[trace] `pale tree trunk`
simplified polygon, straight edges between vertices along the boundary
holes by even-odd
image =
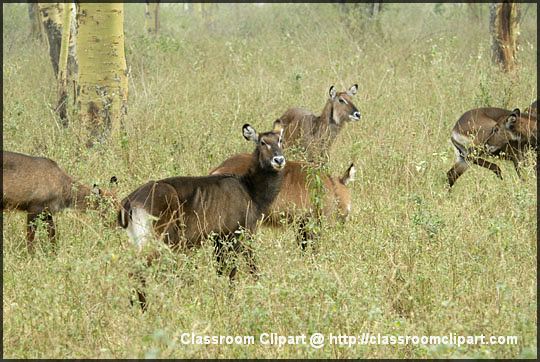
[[[63,24],[62,33],[61,44],[58,63],[58,90],[57,88],[58,101],[56,111],[60,118],[61,124],[66,128],[68,124],[67,109],[67,103],[68,63],[68,56],[69,44],[71,29],[71,20],[73,3],[66,3],[64,6],[62,18],[62,26]]]
[[[492,58],[495,63],[500,65],[505,72],[509,72],[516,68],[517,39],[519,32],[519,6],[515,3],[503,2],[505,3],[490,3],[490,31],[492,35]]]
[[[159,2],[152,2],[146,1],[145,8],[145,26],[147,33],[152,34],[157,34],[159,27]]]
[[[61,35],[62,29],[61,18],[63,6],[63,3],[39,3],[39,8],[41,15],[43,26],[47,35],[49,49],[49,53],[54,73],[56,79],[58,76],[58,62],[61,44]]]
[[[370,17],[377,17],[377,16],[382,10],[382,3],[380,2],[373,2],[369,4],[369,13]]]
[[[77,90],[78,96],[77,101],[81,125],[85,126],[89,132],[87,147],[91,147],[97,142],[103,143],[112,131],[113,138],[117,136],[123,124],[123,119],[127,111],[128,84],[126,62],[124,48],[124,34],[123,30],[124,8],[122,3],[77,3],[78,32],[76,40],[78,57],[79,73]]]
[[[35,39],[42,41],[43,39],[43,32],[40,13],[39,8],[37,3],[29,3],[28,6],[29,16],[31,28],[30,36]]]
[[[70,7],[71,7],[71,12],[69,40],[68,55],[68,78],[72,79],[75,86],[78,70],[77,58],[76,53],[76,44],[77,24],[76,11],[77,13],[76,7],[73,2]]]

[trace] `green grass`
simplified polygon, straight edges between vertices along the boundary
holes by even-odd
[[[124,231],[107,227],[97,214],[66,211],[57,216],[60,252],[55,256],[44,250],[31,257],[26,251],[23,213],[3,213],[3,356],[14,358],[174,357],[178,358],[241,357],[438,358],[537,357],[537,271],[536,176],[531,165],[521,182],[509,162],[499,161],[505,180],[498,180],[491,171],[473,166],[448,194],[444,176],[455,160],[449,140],[451,128],[462,113],[477,106],[526,107],[537,97],[537,7],[529,8],[520,29],[517,73],[505,76],[491,63],[487,8],[481,22],[472,20],[465,5],[388,4],[381,14],[379,27],[353,15],[343,19],[337,7],[328,4],[220,5],[214,31],[209,31],[179,5],[166,4],[161,7],[161,33],[155,38],[144,36],[144,5],[125,5],[126,54],[130,69],[127,137],[89,151],[76,137],[77,121],[68,130],[59,127],[51,108],[56,102],[56,90],[46,46],[30,39],[26,4],[3,4],[3,149],[50,157],[83,182],[105,184],[113,174],[119,177],[118,193],[122,198],[145,181],[175,175],[203,175],[233,153],[250,151],[253,147],[241,137],[241,127],[247,121],[263,132],[290,106],[303,106],[319,114],[331,84],[342,90],[357,82],[360,88],[354,100],[363,115],[361,122],[347,125],[332,151],[329,169],[340,175],[353,160],[359,172],[352,186],[353,210],[349,222],[341,227],[325,227],[317,254],[302,255],[294,240],[294,229],[260,229],[254,249],[262,276],[257,283],[249,277],[246,265],[241,265],[238,285],[231,293],[226,278],[216,276],[210,245],[186,254],[166,253],[149,275],[150,310],[144,314],[128,305],[131,283],[127,274],[138,261]],[[364,346],[312,348],[306,345],[269,346],[181,345],[179,335],[183,332],[216,335],[255,335],[273,332],[284,335],[323,333],[358,335],[364,332],[403,335],[517,335],[518,345],[450,346]],[[46,238],[41,234],[40,245],[46,250]]]

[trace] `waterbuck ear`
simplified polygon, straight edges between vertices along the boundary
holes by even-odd
[[[353,96],[357,93],[358,87],[357,83],[356,85],[355,83],[347,92],[347,93],[349,96]]]
[[[276,119],[273,124],[273,132],[282,132],[284,127],[283,123],[281,119]]]
[[[336,97],[337,93],[335,87],[332,85],[329,90],[329,96],[331,100],[334,100]]]
[[[504,122],[504,125],[506,129],[510,130],[514,128],[516,122],[518,117],[520,116],[520,112],[519,108],[516,108],[506,119]]]
[[[353,163],[352,163],[347,170],[341,179],[341,182],[345,185],[355,180],[356,169]]]
[[[97,184],[94,184],[91,191],[93,195],[100,196],[101,194],[101,190],[99,189]]]
[[[250,125],[249,124],[245,124],[242,129],[243,131],[243,135],[246,140],[250,140],[256,143],[258,142],[258,135],[254,128]]]

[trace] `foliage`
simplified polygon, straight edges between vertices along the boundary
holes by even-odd
[[[253,146],[241,137],[241,126],[247,122],[264,131],[290,106],[301,106],[320,114],[330,84],[340,89],[359,83],[355,102],[362,114],[361,122],[347,124],[331,153],[330,173],[341,174],[353,160],[358,170],[353,189],[353,213],[345,225],[333,228],[323,223],[317,253],[305,255],[297,247],[294,227],[279,229],[261,228],[252,245],[261,275],[257,282],[252,279],[245,264],[240,265],[238,283],[230,290],[227,278],[216,276],[212,243],[188,253],[171,253],[162,248],[162,259],[147,273],[149,309],[145,315],[128,304],[133,284],[127,273],[140,262],[122,230],[112,227],[95,213],[63,212],[57,216],[58,255],[50,254],[43,234],[38,239],[43,248],[32,257],[26,252],[24,214],[3,213],[3,336],[5,358],[141,358],[146,357],[213,358],[310,358],[496,358],[537,357],[537,266],[536,177],[532,164],[521,183],[509,162],[500,161],[504,180],[497,179],[490,171],[472,166],[449,194],[445,188],[445,173],[454,163],[449,132],[462,112],[483,105],[526,108],[537,96],[537,7],[531,7],[521,29],[517,72],[507,76],[491,65],[487,12],[481,21],[469,21],[465,4],[385,4],[376,28],[343,20],[340,8],[333,4],[220,4],[211,30],[177,4],[160,4],[160,33],[148,38],[144,28],[144,4],[125,4],[126,49],[129,73],[129,106],[125,134],[115,141],[87,151],[74,123],[67,129],[57,126],[53,109],[57,92],[45,45],[29,38],[27,4],[3,4],[3,137],[5,149],[50,157],[85,184],[106,184],[112,175],[119,177],[118,194],[123,197],[145,181],[176,175],[203,175],[233,153],[251,151]],[[363,332],[407,335],[454,334],[518,335],[518,345],[451,346],[358,346],[314,349],[307,346],[197,346],[180,344],[180,332],[234,335],[325,333],[358,335]]]

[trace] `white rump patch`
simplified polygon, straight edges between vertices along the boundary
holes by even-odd
[[[148,214],[146,210],[141,208],[132,208],[131,213],[131,219],[126,230],[128,234],[130,241],[140,250],[152,235],[152,216]]]

